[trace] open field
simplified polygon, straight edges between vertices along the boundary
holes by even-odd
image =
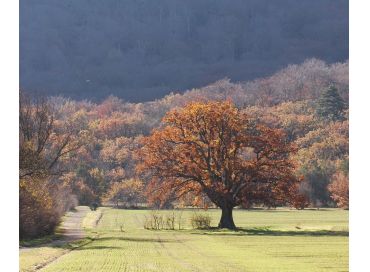
[[[332,209],[299,211],[286,209],[268,210],[234,210],[234,221],[241,229],[235,232],[224,230],[193,230],[188,220],[194,211],[184,210],[182,214],[184,230],[147,230],[143,228],[145,217],[149,215],[150,211],[144,210],[123,210],[108,208],[101,208],[97,211],[88,213],[82,223],[88,237],[95,237],[91,242],[67,252],[60,252],[61,248],[45,247],[37,254],[31,254],[34,248],[21,253],[21,263],[31,263],[31,259],[42,254],[49,254],[53,251],[58,251],[57,258],[40,270],[49,272],[62,271],[221,271],[348,271],[348,211]],[[217,226],[221,210],[210,210],[206,212],[212,217],[212,225]]]

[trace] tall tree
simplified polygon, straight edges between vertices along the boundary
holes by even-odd
[[[84,143],[87,135],[86,131],[82,131],[74,126],[73,121],[67,120],[68,121],[55,120],[55,114],[50,103],[43,97],[39,97],[32,99],[24,93],[20,91],[19,110],[19,178],[34,177],[45,178],[57,172],[56,166],[58,162],[63,157],[74,151],[77,151]]]
[[[334,87],[336,86],[330,85],[329,88],[322,93],[318,100],[317,111],[317,115],[322,118],[332,121],[342,120],[344,116],[345,105],[344,101],[340,95],[339,94],[337,88]]]
[[[253,121],[240,111],[230,102],[211,102],[207,103],[191,103],[180,109],[171,111],[164,118],[162,127],[153,131],[151,135],[143,139],[143,146],[137,154],[141,161],[136,169],[141,173],[146,173],[150,178],[148,189],[148,195],[152,201],[165,201],[167,196],[175,194],[178,198],[190,192],[197,195],[206,194],[214,204],[222,209],[222,214],[219,224],[220,228],[235,229],[232,213],[234,207],[240,205],[244,202],[253,203],[261,203],[269,205],[290,204],[297,194],[297,187],[299,180],[294,174],[295,167],[288,155],[295,150],[286,140],[282,131],[277,129],[272,129]]]
[[[63,213],[71,207],[73,198],[69,194],[69,187],[55,181],[62,173],[62,168],[60,163],[64,158],[69,157],[84,144],[86,133],[75,127],[72,121],[68,120],[57,120],[55,117],[56,114],[48,100],[40,97],[33,99],[21,92],[20,94],[19,117],[19,223],[19,233],[21,238],[32,237],[49,233],[53,230]]]

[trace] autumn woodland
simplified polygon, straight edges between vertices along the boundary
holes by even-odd
[[[196,207],[204,209],[219,208],[221,212],[217,227],[236,230],[238,223],[233,220],[233,210],[238,209],[289,207],[297,209],[333,207],[349,209],[348,165],[348,62],[328,64],[317,59],[309,59],[299,65],[290,65],[270,76],[252,81],[236,83],[225,78],[203,87],[189,90],[182,94],[172,93],[154,101],[139,103],[130,103],[113,96],[98,102],[83,100],[78,101],[59,96],[30,95],[26,90],[20,90],[19,119],[20,239],[33,238],[53,233],[65,212],[79,205],[89,206],[93,209],[105,205],[121,208],[164,209],[177,209],[187,207]]]

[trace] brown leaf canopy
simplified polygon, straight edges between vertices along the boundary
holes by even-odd
[[[174,194],[179,197],[189,192],[197,194],[205,193],[219,207],[227,206],[232,207],[239,205],[243,202],[285,204],[291,200],[296,192],[298,180],[294,175],[294,165],[289,159],[290,152],[294,152],[294,148],[288,144],[282,131],[277,129],[272,129],[257,123],[239,110],[230,102],[211,102],[207,103],[191,103],[181,109],[170,111],[163,120],[163,127],[155,130],[150,136],[143,139],[143,148],[137,153],[141,161],[137,168],[138,172],[148,174],[151,178],[149,185],[149,195],[152,201],[164,201],[169,195]]]

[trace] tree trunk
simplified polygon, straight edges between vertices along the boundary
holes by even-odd
[[[222,207],[222,213],[220,221],[218,226],[219,228],[236,229],[236,227],[233,220],[232,212],[233,208],[227,207]]]

